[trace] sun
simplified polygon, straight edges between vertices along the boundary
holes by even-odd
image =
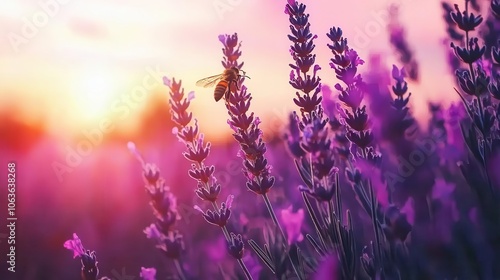
[[[102,65],[93,65],[81,69],[73,79],[71,90],[74,96],[78,115],[85,121],[95,121],[105,116],[108,110],[113,97],[116,96],[119,86],[117,76],[112,74],[113,70]]]

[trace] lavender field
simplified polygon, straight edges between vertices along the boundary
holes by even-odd
[[[228,18],[218,37],[198,39],[197,46],[185,46],[196,57],[196,50],[215,45],[219,52],[204,60],[221,60],[211,74],[198,72],[185,78],[183,65],[164,65],[168,72],[157,71],[141,80],[145,93],[141,106],[123,100],[108,109],[122,122],[118,126],[111,118],[87,127],[82,134],[60,133],[40,119],[22,120],[19,106],[7,106],[0,110],[0,152],[2,171],[0,248],[1,254],[0,279],[160,280],[165,279],[368,279],[379,280],[462,279],[500,279],[500,0],[436,1],[445,31],[441,55],[421,48],[407,36],[408,26],[425,26],[425,14],[419,22],[406,22],[401,13],[405,0],[391,2],[384,7],[387,50],[362,50],[359,34],[354,35],[333,17],[311,12],[309,6],[322,7],[318,1],[299,1],[280,1],[273,15],[263,6],[263,17],[271,16],[284,32],[254,38],[232,26]],[[420,60],[439,60],[446,65],[446,75],[432,77],[435,84],[422,84],[429,79]],[[287,38],[287,45],[277,53],[270,52],[273,36]],[[271,70],[284,54],[288,75]],[[277,58],[247,60],[246,54],[262,52]],[[233,2],[218,1],[219,12],[237,7]],[[73,124],[67,112],[55,117],[57,122]],[[130,113],[136,105],[148,108],[137,116]],[[439,102],[421,96],[444,96]],[[316,27],[315,22],[327,23],[327,30]],[[284,100],[271,97],[285,90]],[[270,113],[261,108],[279,108]],[[14,220],[16,229],[7,227]]]

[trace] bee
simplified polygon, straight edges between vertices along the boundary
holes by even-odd
[[[225,100],[228,100],[229,95],[231,91],[231,85],[235,85],[239,90],[237,83],[240,77],[245,77],[249,78],[244,71],[239,69],[236,67],[232,67],[227,69],[221,74],[210,76],[200,80],[196,81],[196,86],[204,87],[206,88],[211,87],[215,85],[214,96],[215,101],[218,102],[223,96]]]

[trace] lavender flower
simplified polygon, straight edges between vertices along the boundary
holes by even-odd
[[[317,77],[317,73],[321,68],[315,62],[316,55],[311,53],[315,49],[314,40],[318,37],[310,32],[310,24],[308,20],[309,15],[304,14],[306,6],[295,1],[288,1],[286,8],[286,12],[289,16],[291,35],[287,36],[293,44],[291,47],[290,52],[295,63],[289,65],[292,69],[290,76],[290,84],[296,89],[302,91],[302,95],[296,92],[297,98],[294,99],[295,104],[300,107],[300,111],[304,114],[309,114],[317,110],[317,106],[320,105],[322,98],[319,94],[321,89],[320,84],[321,79]],[[312,66],[313,68],[313,75],[308,74]],[[311,96],[311,91],[314,91]]]
[[[444,15],[444,19],[447,25],[447,29],[448,35],[452,40],[458,41],[462,41],[464,36],[464,35],[457,31],[455,27],[456,27],[456,25],[451,15],[453,11],[453,7],[449,4],[445,2],[442,2],[442,7],[445,12]]]
[[[152,240],[156,243],[156,247],[162,251],[166,257],[172,259],[176,266],[178,275],[182,279],[186,279],[183,269],[179,264],[179,259],[184,248],[184,242],[183,237],[175,228],[176,221],[180,219],[177,208],[177,198],[170,192],[170,188],[166,186],[163,178],[161,177],[159,168],[155,164],[146,163],[137,149],[134,143],[129,142],[128,147],[131,152],[138,160],[142,164],[145,189],[151,200],[150,205],[156,218],[156,222],[144,229],[147,238]]]
[[[242,238],[243,237],[239,234],[237,235],[231,232],[228,248],[230,254],[236,259],[241,260],[243,256],[244,248],[244,244]]]
[[[150,226],[146,227],[143,231],[148,239],[151,239],[157,243],[156,247],[161,250],[168,258],[175,259],[179,259],[181,253],[184,248],[183,236],[177,231],[167,231],[156,223],[152,223]]]
[[[493,179],[490,165],[493,159],[500,154],[500,131],[498,122],[495,118],[495,110],[499,105],[491,99],[490,92],[495,98],[495,87],[498,82],[495,69],[489,65],[496,60],[493,47],[492,59],[488,61],[486,46],[479,47],[477,38],[471,36],[471,31],[475,30],[483,21],[482,16],[469,13],[469,1],[465,1],[465,9],[461,14],[457,4],[451,16],[460,29],[465,32],[465,47],[453,46],[456,54],[467,66],[468,70],[456,70],[459,87],[465,95],[456,90],[463,102],[471,122],[461,122],[462,132],[470,153],[467,161],[458,164],[466,180],[477,196],[481,210],[484,215],[485,238],[489,241],[495,243],[500,237],[500,227],[496,226],[500,223],[500,212],[494,201],[500,199],[499,187]],[[493,258],[497,263],[500,257],[497,253]],[[494,246],[494,250],[499,251],[499,246]],[[497,36],[497,32],[493,32],[493,36]],[[487,74],[492,71],[492,75]],[[492,2],[492,10],[494,5]]]
[[[65,241],[64,246],[67,249],[73,251],[74,255],[73,258],[80,257],[81,259],[82,267],[81,272],[81,276],[83,280],[97,280],[99,272],[97,265],[96,255],[94,251],[85,250],[80,239],[75,232],[73,234],[73,238],[69,240]]]
[[[324,98],[320,95],[322,88],[317,72],[322,68],[315,63],[315,56],[312,52],[315,46],[313,40],[318,37],[310,32],[309,15],[305,14],[306,6],[295,1],[288,1],[286,12],[289,16],[291,35],[288,36],[292,44],[290,52],[295,63],[289,65],[292,69],[290,76],[290,85],[302,93],[296,92],[295,104],[300,108],[300,117],[294,112],[299,128],[302,133],[300,146],[307,154],[295,161],[300,175],[306,186],[298,188],[302,194],[317,233],[318,241],[314,240],[310,235],[309,240],[319,254],[324,255],[329,251],[333,251],[335,247],[342,246],[343,250],[337,256],[341,260],[343,278],[350,279],[355,277],[355,262],[345,256],[354,255],[354,239],[350,225],[345,226],[340,218],[342,212],[341,207],[338,170],[335,166],[335,156],[343,157],[342,150],[334,148],[333,141],[337,136],[336,143],[341,142],[342,132],[331,135],[326,126],[329,122],[334,128],[339,130],[340,126],[335,127],[335,115],[330,104],[326,99],[324,103],[332,120],[332,123],[325,115],[321,104]],[[319,214],[313,209],[307,195],[312,196],[319,204]],[[341,52],[345,46],[342,42],[329,46]],[[341,36],[341,30],[334,30],[327,36]],[[334,207],[333,197],[336,193],[336,207]],[[324,205],[328,205],[326,211],[322,211]],[[325,225],[319,221],[327,221]],[[349,76],[354,73],[344,73]],[[321,214],[326,212],[328,216]],[[345,62],[338,60],[341,64]]]
[[[226,226],[227,223],[231,213],[231,210],[230,210],[232,202],[235,196],[229,195],[225,203],[223,202],[219,211],[215,211],[207,210],[206,213],[198,206],[195,206],[195,209],[201,212],[207,222],[211,224],[216,225],[222,228]]]
[[[481,15],[475,16],[474,13],[470,13],[469,14],[467,10],[461,13],[459,8],[457,4],[455,4],[454,7],[455,8],[455,12],[451,12],[451,17],[461,30],[466,31],[471,31],[473,30],[480,25],[483,20],[482,16]],[[468,1],[465,2],[468,3]]]
[[[302,133],[300,147],[305,153],[297,164],[301,176],[307,188],[301,188],[300,190],[323,202],[331,200],[333,193],[333,184],[330,184],[336,172],[334,154],[337,150],[332,147],[332,141],[326,127],[330,120],[325,117],[321,104],[322,100],[320,78],[316,73],[322,68],[315,63],[316,54],[311,54],[315,47],[314,40],[318,37],[310,32],[310,24],[308,20],[309,15],[305,14],[306,6],[295,1],[288,1],[286,12],[289,17],[291,33],[288,37],[293,44],[290,49],[290,53],[295,63],[291,65],[290,82],[291,86],[302,93],[296,92],[297,97],[293,100],[300,109],[301,115],[299,122],[299,117],[294,113],[299,128]],[[312,66],[312,77],[310,72]]]
[[[388,25],[390,36],[390,42],[399,55],[399,59],[403,65],[407,68],[409,73],[409,77],[411,80],[418,81],[419,77],[418,68],[418,64],[414,57],[413,51],[411,50],[409,45],[405,37],[405,32],[404,28],[398,20],[398,6],[392,5],[389,11],[391,19]]]
[[[405,79],[407,75],[404,67],[399,69],[393,64],[392,73],[392,77],[396,83],[392,86],[392,90],[396,98],[390,103],[395,110],[391,112],[389,119],[390,119],[390,125],[393,126],[393,130],[396,131],[399,137],[404,137],[409,128],[414,124],[414,120],[411,116],[409,112],[408,103],[412,93],[408,93],[408,85]]]
[[[163,178],[161,178],[159,168],[153,164],[145,163],[134,143],[128,142],[128,148],[142,164],[144,181],[146,182],[145,189],[151,199],[150,205],[157,220],[143,231],[149,239],[153,239],[157,244],[157,248],[161,249],[167,257],[174,259],[178,259],[184,246],[182,236],[178,232],[173,229],[175,225],[176,221],[180,219],[177,209],[177,198],[170,192],[170,188],[166,186]]]
[[[247,109],[249,108],[251,97],[246,91],[246,87],[242,86],[241,91],[230,96],[227,106],[230,117],[228,123],[234,131],[233,137],[240,143],[241,149],[240,157],[244,160],[245,175],[247,178],[247,188],[257,194],[264,195],[272,188],[275,182],[275,178],[270,175],[271,167],[264,155],[266,148],[262,138],[262,132],[258,126],[261,120],[253,114],[247,115]]]
[[[208,210],[205,214],[199,206],[194,207],[202,213],[206,221],[211,224],[218,225],[222,230],[228,244],[231,244],[232,237],[226,227],[231,211],[230,212],[233,196],[229,196],[227,201],[219,208],[216,201],[220,192],[221,188],[214,175],[215,166],[207,166],[203,163],[210,153],[211,143],[204,144],[204,135],[199,131],[196,119],[194,125],[189,125],[192,119],[192,113],[187,111],[191,101],[194,97],[194,93],[190,93],[186,99],[184,96],[184,90],[181,86],[181,82],[171,81],[166,77],[164,77],[164,83],[170,90],[170,102],[172,121],[177,124],[173,132],[179,140],[186,145],[187,151],[183,154],[185,158],[192,162],[191,169],[187,172],[198,184],[196,191],[197,196],[203,200],[211,202],[214,210]],[[233,39],[229,38],[226,42],[228,45],[224,52],[233,55],[238,54],[239,48],[235,50],[235,44]],[[240,266],[248,279],[253,279],[241,258],[236,258]],[[230,249],[231,256],[235,256]],[[231,64],[231,60],[225,62]],[[243,254],[243,248],[240,253]]]
[[[244,160],[244,173],[248,180],[246,184],[247,188],[257,194],[263,195],[267,193],[274,184],[275,178],[269,174],[271,167],[268,163],[264,155],[266,148],[262,138],[262,131],[259,127],[260,119],[254,116],[253,112],[249,114],[250,102],[252,98],[246,87],[242,85],[243,79],[238,81],[240,91],[233,91],[226,102],[226,107],[228,111],[229,117],[228,123],[234,132],[233,136],[239,142],[241,149],[240,157]],[[220,40],[224,45],[224,54],[223,65],[230,66],[238,65],[242,67],[243,63],[237,64],[242,51],[232,49],[233,40],[238,40],[237,33],[231,36],[227,35],[220,35]]]
[[[275,182],[275,177],[270,174],[271,167],[264,155],[266,151],[266,146],[262,138],[263,133],[259,126],[261,122],[259,118],[254,116],[253,112],[248,114],[252,98],[250,93],[247,93],[247,88],[243,85],[244,77],[240,77],[237,83],[236,89],[228,88],[230,94],[225,104],[229,115],[228,124],[234,132],[233,136],[239,144],[241,149],[238,155],[243,159],[243,172],[247,180],[246,187],[254,193],[262,196],[274,224],[279,230],[285,242],[283,245],[286,249],[286,237],[279,223],[271,203],[267,195],[269,191],[273,186]],[[224,44],[223,53],[224,51],[223,65],[227,66],[242,65],[237,62],[242,52],[239,49],[231,51],[238,38],[236,32],[233,36],[225,35],[220,35],[219,40]],[[292,261],[293,270],[298,274],[297,269]],[[300,280],[302,278],[298,275]]]
[[[333,55],[330,65],[335,72],[336,76],[344,85],[339,83],[334,86],[339,92],[339,100],[344,103],[345,108],[340,111],[342,117],[341,121],[347,129],[347,137],[352,144],[352,155],[357,164],[355,169],[352,162],[350,168],[346,169],[346,175],[350,180],[359,202],[364,209],[371,217],[374,233],[375,241],[372,246],[374,255],[372,266],[367,263],[365,258],[361,258],[365,272],[370,275],[374,267],[380,276],[390,278],[403,273],[406,269],[401,263],[408,258],[405,251],[395,244],[395,239],[404,240],[411,229],[404,216],[398,214],[398,208],[393,206],[390,191],[387,200],[388,206],[380,203],[385,203],[383,195],[387,191],[380,189],[386,186],[376,178],[370,178],[370,174],[378,174],[380,179],[381,155],[376,152],[374,145],[374,137],[370,127],[366,106],[362,104],[365,92],[368,88],[358,71],[358,66],[365,63],[359,56],[356,51],[350,48],[346,39],[342,37],[342,29],[333,27],[327,35],[332,41],[332,45],[328,45]],[[392,104],[399,121],[405,121],[407,110],[406,106],[408,99],[403,97],[407,90],[407,85],[404,79],[405,73],[394,67],[392,74],[397,84],[392,88],[397,97]],[[344,257],[340,259],[344,267],[343,271],[344,275],[349,271],[346,267],[349,263]],[[377,198],[372,184],[376,185],[378,197]],[[391,218],[387,219],[385,214],[391,214]],[[357,168],[363,170],[363,177]]]
[[[481,15],[476,16],[472,13],[468,13],[468,1],[466,1],[465,11],[461,14],[457,4],[455,6],[456,12],[450,14],[453,19],[461,30],[465,31],[466,45],[464,48],[453,45],[452,46],[456,54],[462,61],[468,65],[469,70],[457,70],[456,75],[458,79],[458,83],[461,90],[472,97],[472,102],[468,102],[464,96],[460,95],[463,100],[467,111],[474,125],[481,134],[481,138],[475,143],[469,141],[468,144],[472,151],[476,151],[475,155],[478,160],[482,162],[486,169],[487,157],[492,151],[486,151],[487,143],[492,137],[495,138],[495,119],[491,101],[488,95],[490,92],[494,98],[495,94],[496,83],[490,80],[491,79],[485,71],[480,59],[485,53],[485,46],[480,48],[478,44],[478,38],[469,38],[469,33],[477,27],[482,21]],[[487,179],[491,189],[492,188],[488,173],[486,175]],[[475,134],[471,130],[468,134]]]
[[[240,46],[241,48],[241,42],[238,42],[238,37],[236,33],[232,35],[219,35],[219,40],[225,47],[222,49],[224,56],[222,63],[222,65],[225,69],[229,69],[235,67],[241,70],[244,64],[243,62],[239,64],[237,62],[238,57],[241,56]]]
[[[73,239],[72,239],[65,241],[64,246],[67,249],[72,250],[74,254],[73,257],[74,258],[79,257],[85,254],[86,252],[79,237],[78,237],[76,233],[73,233]]]
[[[357,72],[357,67],[365,62],[358,56],[357,52],[349,47],[346,39],[342,37],[342,29],[333,27],[327,35],[332,40],[332,44],[328,46],[332,52],[333,56],[330,63],[331,68],[335,71],[337,79],[343,82],[344,86],[338,83],[334,87],[340,92],[339,99],[348,108],[341,111],[342,120],[348,129],[346,135],[353,145],[361,149],[360,156],[366,159],[371,156],[376,159],[378,156],[368,154],[368,149],[371,145],[373,140],[373,133],[369,130],[368,117],[366,110],[366,105],[360,106],[364,96],[365,85],[361,77]]]
[[[181,86],[182,82],[171,81],[166,77],[164,77],[164,83],[170,90],[170,98],[169,103],[171,107],[171,113],[172,119],[176,125],[174,132],[178,139],[186,145],[187,151],[183,153],[184,157],[193,163],[188,173],[192,178],[198,182],[198,186],[195,192],[201,199],[215,203],[222,187],[217,183],[216,179],[213,175],[215,170],[214,166],[207,166],[203,163],[209,154],[211,145],[210,143],[204,144],[204,136],[199,130],[197,120],[194,121],[194,125],[190,125],[192,118],[192,113],[187,111],[191,101],[194,97],[194,93],[189,93],[187,99]]]

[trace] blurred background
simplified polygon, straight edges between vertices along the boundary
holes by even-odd
[[[288,16],[284,14],[285,1],[241,0],[138,1],[54,0],[9,0],[0,2],[0,138],[1,178],[6,178],[7,162],[15,161],[17,165],[17,266],[16,279],[75,279],[79,274],[80,263],[62,245],[76,231],[87,249],[96,250],[102,274],[117,280],[124,273],[137,276],[141,266],[157,267],[160,274],[166,261],[141,231],[153,221],[141,176],[141,166],[127,149],[126,143],[133,140],[147,161],[158,164],[167,183],[187,208],[200,201],[193,196],[195,182],[186,174],[189,164],[182,156],[183,146],[173,138],[168,106],[168,92],[161,77],[181,79],[186,92],[196,91],[191,108],[207,140],[214,144],[209,163],[214,164],[223,183],[238,186],[245,193],[237,150],[227,125],[224,104],[213,102],[213,89],[195,88],[196,80],[221,72],[222,45],[217,35],[237,32],[242,44],[244,69],[251,78],[245,82],[253,97],[251,110],[261,117],[265,137],[271,145],[282,137],[289,112],[296,108],[292,100],[296,93],[288,83],[291,61]],[[458,98],[451,87],[453,81],[446,60],[448,47],[443,44],[446,30],[439,1],[385,0],[305,1],[311,22],[311,31],[319,36],[316,42],[317,63],[323,67],[319,74],[325,84],[332,86],[337,82],[328,64],[330,57],[325,36],[332,24],[341,27],[350,44],[366,62],[373,55],[380,55],[382,65],[389,67],[397,62],[388,40],[388,8],[392,3],[399,6],[399,16],[420,68],[418,82],[410,82],[412,111],[423,126],[429,120],[427,101],[448,104]],[[0,279],[12,279],[5,273],[6,243],[1,234]],[[219,230],[205,224],[199,216],[192,214],[189,219],[199,222],[211,234],[220,238]],[[288,156],[282,147],[270,156],[271,165]],[[253,194],[236,199],[235,203],[262,204]],[[286,174],[288,165],[284,164],[278,183],[284,184],[292,174]],[[6,220],[5,188],[2,188],[1,219]],[[224,254],[212,258],[226,259]],[[0,234],[8,232],[4,227]]]

